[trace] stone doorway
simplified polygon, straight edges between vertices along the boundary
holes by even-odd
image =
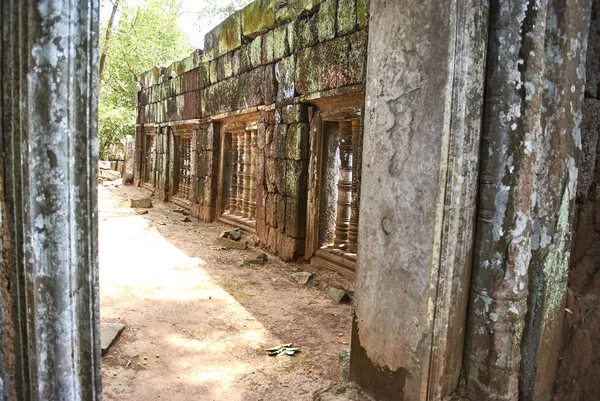
[[[312,176],[310,208],[308,228],[313,233],[307,237],[307,259],[311,257],[311,262],[346,275],[353,275],[355,271],[358,233],[358,222],[360,174],[358,166],[360,158],[360,140],[361,122],[360,117],[355,115],[350,117],[346,116],[342,119],[331,118],[324,121],[319,117],[312,123],[315,135],[312,153],[315,174]]]
[[[192,127],[186,126],[171,128],[171,153],[170,158],[172,166],[170,168],[171,175],[170,180],[170,190],[171,196],[170,200],[181,207],[190,208],[192,181],[192,144],[194,133]]]
[[[250,232],[255,232],[256,228],[256,176],[257,154],[257,120],[242,122],[235,122],[223,124],[221,140],[221,148],[220,183],[219,192],[221,212],[220,220],[226,223],[239,226]]]
[[[145,127],[143,133],[144,131],[143,156],[143,169],[142,173],[143,179],[143,186],[147,188],[153,190],[155,183],[155,165],[156,161],[155,154],[155,132],[153,127]]]

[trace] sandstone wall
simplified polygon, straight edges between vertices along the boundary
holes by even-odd
[[[258,149],[256,203],[256,225],[258,237],[273,252],[285,259],[296,258],[304,253],[308,177],[309,131],[308,109],[315,102],[333,96],[340,98],[340,93],[362,92],[366,61],[368,0],[257,0],[232,15],[205,36],[204,51],[196,51],[187,58],[165,67],[157,67],[143,74],[140,79],[142,88],[138,95],[138,125],[160,125],[157,144],[158,176],[156,187],[158,199],[169,200],[168,143],[161,135],[167,135],[167,126],[186,125],[194,132],[192,205],[191,214],[206,221],[213,221],[219,213],[218,199],[220,143],[222,123],[248,113],[255,113],[258,124]]]

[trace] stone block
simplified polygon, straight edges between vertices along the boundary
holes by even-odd
[[[299,271],[292,274],[292,278],[298,283],[303,285],[308,283],[308,281],[312,279],[313,275],[313,273],[303,271]]]
[[[343,289],[335,287],[329,287],[328,292],[327,292],[329,297],[335,301],[336,303],[340,303],[346,300],[349,300],[350,298],[347,292]]]
[[[298,20],[297,28],[297,32],[294,39],[296,43],[295,46],[295,52],[302,49],[316,45],[318,42],[318,13],[309,18],[300,20]]]
[[[278,194],[275,195],[276,207],[276,213],[277,227],[280,233],[284,233],[286,226],[286,197]]]
[[[230,51],[240,48],[242,44],[241,19],[241,12],[239,11],[231,15],[220,24],[205,35],[204,52],[208,60],[215,59]]]
[[[280,61],[275,64],[275,76],[277,83],[277,100],[280,101],[292,99],[295,97],[296,93],[295,83],[296,71],[296,56],[293,55]]]
[[[198,87],[199,89],[203,89],[210,85],[209,72],[209,64],[207,63],[203,63],[198,67],[197,71],[198,81]]]
[[[262,37],[262,64],[268,64],[274,61],[274,31],[270,31],[260,37]]]
[[[327,41],[335,38],[336,34],[336,26],[337,20],[336,16],[337,12],[337,0],[323,0],[320,7],[318,14],[317,29],[317,34],[319,42]]]
[[[272,227],[268,227],[267,241],[266,243],[268,247],[271,252],[276,254],[277,252],[277,248],[279,233],[277,229],[277,228]]]
[[[122,323],[101,323],[100,327],[101,341],[101,351],[102,355],[105,355],[109,348],[113,343],[125,327]]]
[[[277,188],[276,189],[277,177],[277,166],[276,159],[270,158],[266,158],[265,163],[265,178],[266,178],[265,182],[267,189],[267,191],[271,193],[276,192]]]
[[[280,122],[288,124],[295,123],[308,123],[308,106],[301,104],[294,104],[290,105],[284,106],[278,109],[281,120]]]
[[[246,242],[244,241],[237,241],[227,238],[218,237],[213,241],[216,245],[225,247],[233,249],[244,250],[248,247]]]
[[[131,198],[120,203],[120,207],[127,208],[139,209],[140,208],[151,208],[153,207],[152,202],[150,198]]]
[[[302,16],[313,13],[317,10],[322,0],[289,0],[281,3],[280,7],[276,7],[276,22],[279,26]]]
[[[338,4],[337,13],[337,35],[342,36],[353,32],[356,30],[357,20],[357,15],[356,0],[337,0]]]
[[[263,47],[262,49],[263,41],[263,36],[257,37],[248,44],[248,49],[250,64],[253,69],[261,65],[262,65],[263,55]]]
[[[209,84],[212,85],[216,84],[218,82],[217,65],[217,60],[213,60],[209,62]]]
[[[241,74],[245,73],[249,71],[253,68],[252,65],[250,55],[250,44],[244,46],[239,50],[240,54],[239,65],[239,74]],[[238,74],[233,74],[236,75]]]
[[[344,36],[298,52],[296,68],[296,92],[303,95],[325,90],[338,88],[361,83],[361,80],[364,75],[364,69],[354,65],[350,66],[349,57],[350,46],[348,36]]]
[[[256,85],[256,82],[264,82],[264,68],[262,67],[217,83],[201,91],[200,95],[201,101],[202,116],[208,116],[257,106],[265,104],[265,85]]]
[[[370,0],[356,0],[357,25],[359,29],[363,29],[367,27],[368,23],[369,14],[370,6]]]
[[[298,239],[288,236],[284,234],[279,234],[277,244],[277,253],[282,260],[287,261],[291,261],[296,259],[304,254],[305,243],[304,239]]]
[[[209,123],[206,128],[206,150],[211,151],[215,151],[219,149],[220,139],[220,128],[219,123]]]
[[[309,152],[309,123],[294,123],[289,125],[286,138],[286,158],[293,160],[308,160]]]
[[[231,61],[232,69],[232,74],[235,75],[239,75],[240,73],[240,60],[242,51],[243,50],[239,49],[232,53],[232,63]]]
[[[261,244],[266,245],[267,241],[267,235],[268,229],[266,223],[266,221],[257,217],[256,220],[256,233],[261,243]]]
[[[365,78],[367,55],[368,39],[366,30],[361,30],[348,36],[348,40],[350,48],[348,59],[348,70],[351,71],[351,78],[354,83],[359,83],[364,82]]]
[[[264,78],[263,82],[264,100],[264,104],[267,105],[275,103],[276,99],[277,99],[278,89],[279,86],[276,79],[275,68],[275,64],[270,64],[264,67]]]
[[[277,209],[276,194],[267,194],[265,200],[265,220],[267,225],[271,227],[277,227],[277,221],[276,217],[277,213]]]
[[[267,156],[273,158],[285,158],[287,141],[287,136],[288,124],[276,124],[274,128],[273,138],[267,153]]]
[[[288,37],[287,26],[282,26],[274,29],[273,34],[273,54],[274,60],[278,60],[283,58],[289,56],[290,52],[288,41]]]
[[[232,57],[234,53],[230,52],[222,56],[217,60],[217,80],[219,81],[224,80],[230,78],[233,74]]]
[[[286,167],[285,194],[292,197],[305,198],[307,197],[308,181],[308,161],[288,160],[286,162]]]
[[[286,178],[287,164],[285,159],[275,159],[276,161],[275,165],[276,165],[275,187],[277,192],[285,196],[287,187],[286,182]]]
[[[254,38],[275,27],[275,0],[258,0],[252,2],[241,10],[242,35],[245,37]]]
[[[286,234],[295,238],[305,238],[306,228],[306,220],[307,200],[302,198],[287,197],[286,202],[286,228],[285,230]]]

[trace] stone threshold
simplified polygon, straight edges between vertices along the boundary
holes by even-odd
[[[321,249],[317,250],[311,260],[311,265],[313,265],[339,273],[349,278],[355,278],[356,270],[356,254],[333,248],[334,247],[322,247]]]
[[[233,215],[228,213],[224,213],[219,217],[219,221],[232,226],[237,227],[246,232],[252,234],[256,234],[256,224],[255,220],[253,220],[239,216]]]

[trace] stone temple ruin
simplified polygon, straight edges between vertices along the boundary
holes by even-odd
[[[165,68],[157,67],[141,76],[141,89],[138,95],[138,114],[136,184],[154,190],[160,200],[171,201],[189,210],[193,216],[207,222],[218,220],[255,232],[264,246],[286,261],[302,257],[351,275],[355,269],[357,250],[361,151],[361,110],[364,103],[363,88],[367,47],[368,1],[334,2],[309,1],[285,6],[273,1],[256,1],[228,18],[205,37],[205,49]]]
[[[367,0],[256,0],[207,34],[205,49],[165,68],[158,67],[142,75],[138,103],[135,184],[154,190],[159,199],[174,202],[205,222],[220,220],[255,232],[263,245],[284,260],[301,259],[355,277],[355,309],[350,358],[350,379],[378,400],[445,400],[576,401],[600,399],[598,379],[600,340],[600,180],[599,147],[600,1],[594,0],[511,1]],[[0,152],[1,309],[0,314],[0,392],[4,399],[100,400],[98,321],[95,113],[96,109],[98,2],[91,0],[70,8],[60,3],[6,2],[1,7],[2,113]]]

